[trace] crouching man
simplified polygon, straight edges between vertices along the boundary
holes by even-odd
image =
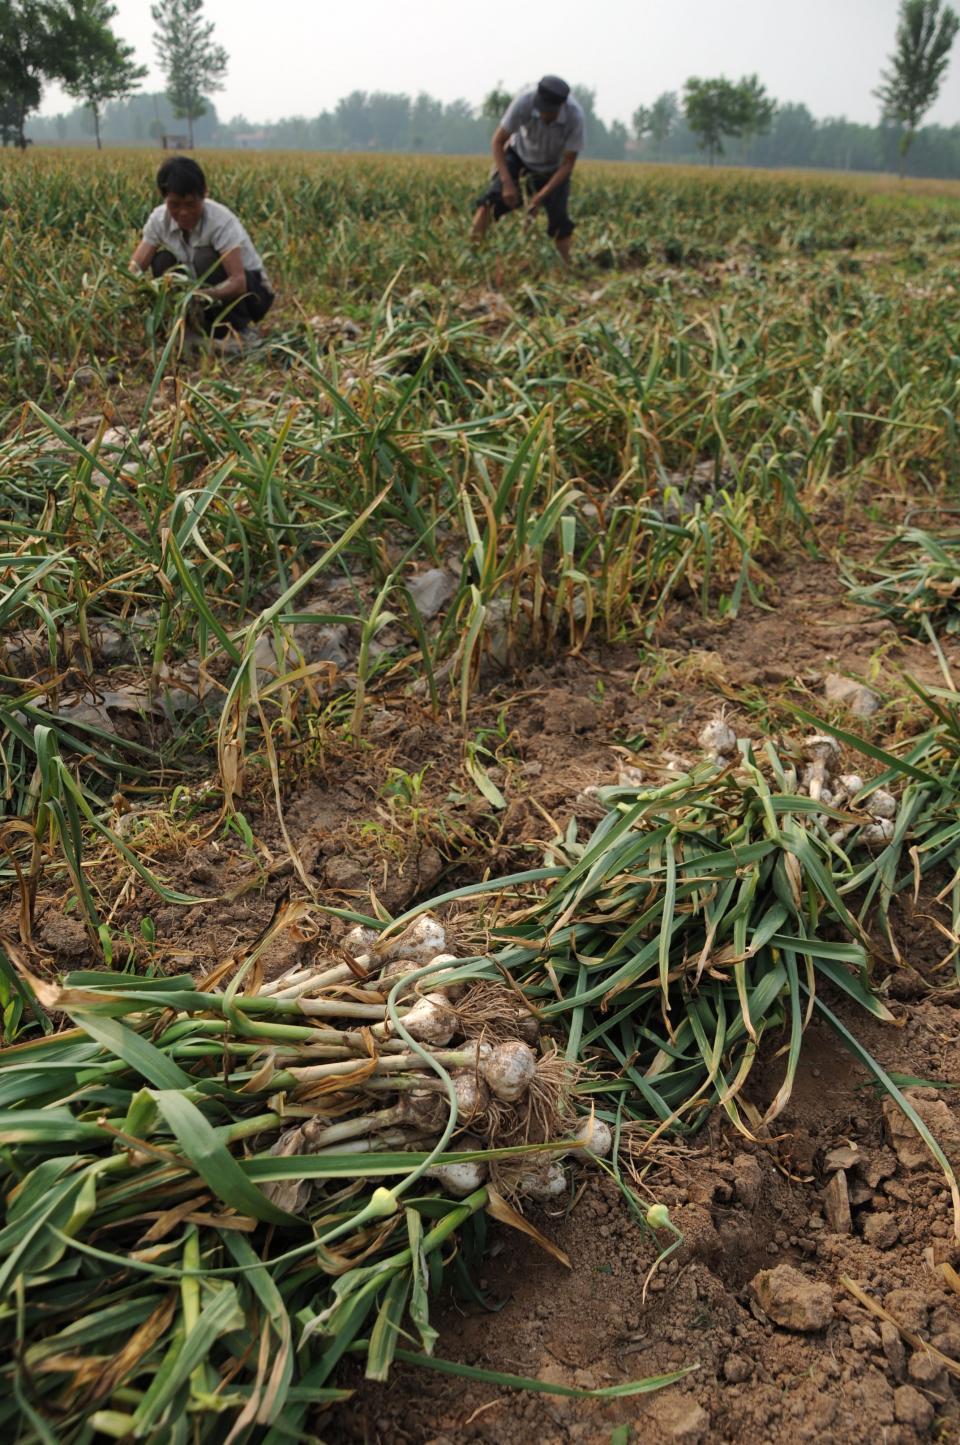
[[[190,158],[178,156],[164,162],[157,175],[157,186],[164,201],[151,212],[130,263],[130,271],[137,276],[148,271],[156,278],[177,267],[203,284],[195,296],[192,318],[213,341],[229,349],[253,338],[249,328],[264,317],[275,299],[261,260],[243,224],[227,206],[207,198],[206,178],[200,166]]]
[[[547,214],[548,235],[552,237],[564,262],[569,263],[574,227],[568,209],[571,176],[578,156],[585,146],[584,114],[566,82],[555,76],[544,76],[537,87],[519,93],[507,108],[493,137],[492,149],[495,168],[488,191],[479,199],[471,233],[474,242],[483,238],[490,224],[521,205],[521,186],[527,187],[527,220],[532,220],[542,208]]]

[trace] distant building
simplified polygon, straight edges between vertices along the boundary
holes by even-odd
[[[240,133],[234,133],[231,138],[231,143],[235,148],[248,149],[256,149],[265,147],[268,143],[269,138],[267,132],[263,129]]]

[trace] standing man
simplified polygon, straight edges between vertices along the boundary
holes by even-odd
[[[570,93],[569,85],[559,77],[547,75],[533,88],[520,92],[509,105],[493,137],[492,147],[495,169],[488,191],[480,198],[472,227],[471,238],[477,242],[485,236],[492,216],[495,221],[521,205],[521,185],[527,185],[527,219],[532,221],[541,207],[546,211],[549,231],[565,264],[569,264],[574,224],[568,213],[570,179],[578,156],[585,146],[584,111]]]
[[[224,350],[242,349],[242,341],[251,338],[250,327],[263,318],[275,299],[261,260],[244,226],[229,208],[207,197],[206,178],[200,166],[189,157],[176,156],[162,163],[156,181],[163,202],[152,211],[130,262],[130,271],[137,276],[149,269],[156,279],[177,267],[204,284],[195,297],[198,303],[194,313],[204,331]]]

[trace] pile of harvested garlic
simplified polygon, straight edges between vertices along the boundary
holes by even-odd
[[[457,1101],[457,1131],[446,1148],[458,1152],[576,1140],[583,1146],[577,1153],[607,1154],[612,1142],[609,1127],[595,1116],[578,1120],[572,1103],[572,1069],[541,1036],[535,1015],[518,1006],[517,996],[500,982],[456,977],[458,959],[447,950],[446,931],[436,918],[424,913],[397,937],[381,942],[376,930],[354,927],[340,943],[340,960],[319,968],[297,967],[260,990],[277,999],[296,999],[304,1015],[336,1027],[317,1027],[316,1043],[286,1059],[279,1049],[272,1063],[283,1075],[284,1092],[271,1101],[292,1123],[272,1147],[277,1155],[367,1153],[383,1149],[430,1152],[451,1115],[447,1086],[430,1064],[431,1057],[448,1073]],[[437,1165],[428,1172],[451,1194],[467,1195],[489,1178],[501,1191],[519,1199],[549,1200],[569,1187],[561,1149],[502,1157],[490,1168],[486,1160]],[[310,1185],[296,1181],[267,1187],[283,1208],[304,1208],[310,1196]],[[403,980],[428,965],[432,968],[404,988]],[[394,989],[398,1029],[386,1002]]]

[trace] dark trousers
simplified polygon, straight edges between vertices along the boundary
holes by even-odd
[[[568,208],[570,192],[570,178],[549,195],[543,203],[548,223],[548,235],[557,240],[562,240],[571,235],[576,227],[569,215]],[[511,146],[505,152],[508,170],[522,197],[525,185],[528,197],[532,197],[548,180],[553,172],[540,172],[530,170]],[[495,222],[510,211],[503,202],[501,177],[495,170],[487,191],[478,199],[477,204],[491,206]]]
[[[196,314],[204,331],[216,337],[225,334],[228,329],[243,331],[251,324],[259,322],[267,313],[274,301],[274,294],[267,285],[262,272],[246,270],[246,294],[225,303],[216,301],[196,302]],[[217,285],[227,280],[227,274],[213,248],[196,248],[193,254],[196,273],[209,285]],[[170,251],[159,249],[150,264],[153,276],[158,278],[170,270],[183,267],[183,263]]]

